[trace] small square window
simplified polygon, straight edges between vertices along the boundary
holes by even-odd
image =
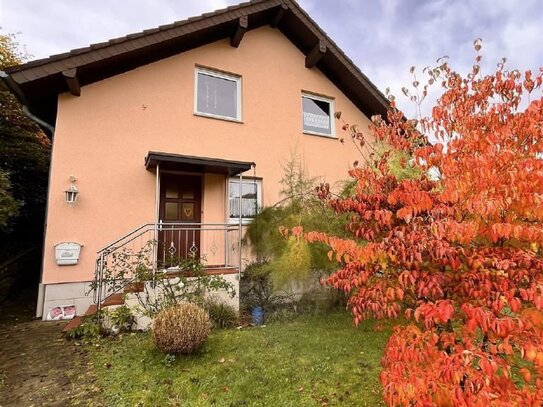
[[[230,120],[241,121],[241,78],[234,76],[199,68],[197,68],[195,74],[195,113],[202,115]]]
[[[229,195],[228,199],[229,203],[229,223],[235,223],[239,222],[240,196],[241,193],[241,205],[242,223],[249,223],[256,215],[261,205],[261,180],[257,179],[243,179],[241,184],[238,178],[231,178],[229,182]]]
[[[334,105],[333,100],[307,94],[302,94],[303,127],[304,134],[305,133],[329,136],[334,136],[334,125],[333,121],[334,109]]]

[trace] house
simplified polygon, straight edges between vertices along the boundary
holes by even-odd
[[[333,117],[337,111],[364,130],[373,114],[386,114],[389,102],[315,22],[292,0],[255,0],[182,21],[13,67],[5,71],[3,79],[25,107],[25,111],[47,131],[53,141],[44,254],[37,314],[45,318],[54,307],[75,305],[76,314],[85,313],[94,300],[100,304],[114,293],[106,291],[90,296],[90,285],[112,261],[112,255],[126,249],[137,250],[150,240],[160,242],[153,247],[154,267],[167,267],[168,256],[204,256],[210,273],[219,273],[236,285],[243,263],[242,228],[254,215],[257,207],[272,205],[280,199],[282,167],[294,150],[302,157],[309,173],[331,182],[344,179],[350,166],[359,156],[355,148],[337,141],[340,131]]]

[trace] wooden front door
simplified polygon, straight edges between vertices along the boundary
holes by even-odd
[[[160,209],[159,217],[162,227],[158,237],[158,262],[164,267],[171,267],[185,259],[200,257],[200,232],[201,212],[202,178],[196,175],[161,174]]]

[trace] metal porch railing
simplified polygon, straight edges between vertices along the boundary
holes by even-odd
[[[162,223],[150,223],[142,225],[97,251],[95,277],[92,287],[94,302],[99,310],[104,299],[120,291],[133,281],[137,272],[145,271],[152,275],[159,271],[176,271],[183,260],[191,259],[203,262],[207,268],[218,269],[236,269],[240,272],[241,258],[241,237],[240,226],[235,224],[181,223]]]

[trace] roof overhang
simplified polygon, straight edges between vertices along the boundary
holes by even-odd
[[[145,159],[145,166],[147,170],[155,169],[158,165],[161,170],[168,170],[189,172],[222,174],[230,176],[238,175],[251,169],[256,163],[213,158],[192,156],[170,153],[149,151]]]
[[[388,100],[376,87],[294,0],[253,0],[196,17],[100,43],[5,69],[7,76],[1,78],[23,104],[35,115],[54,126],[56,118],[58,94],[69,92],[75,97],[84,92],[84,86],[136,68],[228,37],[232,46],[243,46],[242,39],[246,32],[264,26],[270,26],[281,31],[306,57],[306,67],[319,69],[363,112],[369,117],[380,113],[384,118],[390,106]]]

